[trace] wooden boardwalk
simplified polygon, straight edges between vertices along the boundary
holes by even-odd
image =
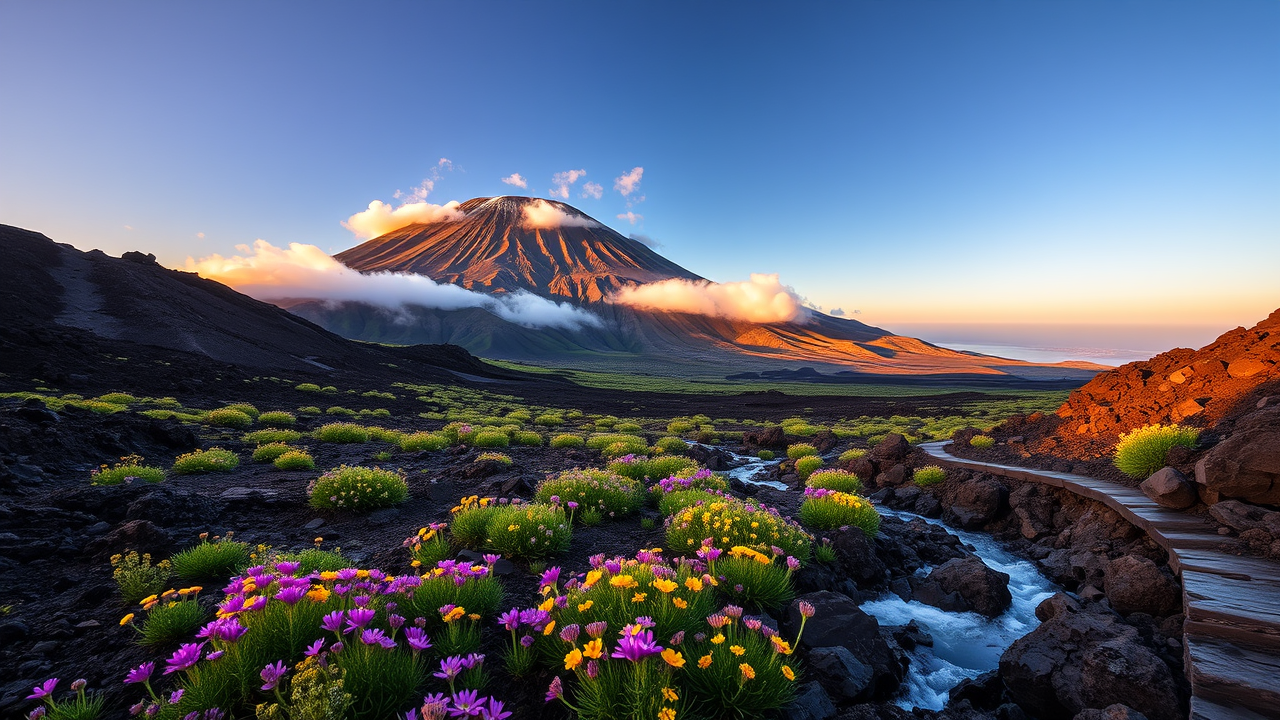
[[[1141,529],[1168,552],[1170,568],[1181,577],[1185,618],[1183,640],[1185,665],[1192,688],[1191,717],[1195,720],[1256,720],[1260,718],[1280,718],[1280,564],[1232,555],[1222,549],[1224,538],[1218,534],[1216,524],[1194,515],[1161,507],[1136,488],[1074,474],[1036,470],[957,458],[943,450],[946,440],[918,446],[941,464],[1058,487],[1107,505]]]

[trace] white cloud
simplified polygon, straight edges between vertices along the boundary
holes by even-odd
[[[662,247],[662,243],[647,235],[636,233],[631,233],[628,237],[632,240],[640,243],[652,249]]]
[[[644,167],[636,167],[614,180],[614,188],[624,196],[630,195],[640,184],[644,171]]]
[[[132,231],[133,229],[134,231],[134,227],[130,225],[123,225],[124,229]]]
[[[563,199],[569,199],[569,187],[574,184],[578,180],[586,175],[586,171],[581,169],[557,173],[554,174],[552,180],[553,187],[548,193],[554,197],[559,197]]]
[[[567,213],[558,206],[543,199],[524,205],[524,227],[531,229],[554,229],[562,227],[597,227],[598,223],[584,215]]]
[[[808,316],[801,297],[790,287],[782,285],[777,274],[752,274],[749,281],[723,283],[671,279],[623,289],[611,298],[611,302],[642,309],[703,315],[759,323],[804,322]]]
[[[643,215],[629,211],[622,214],[618,214],[616,218],[627,220],[633,225],[637,223],[638,221],[643,220]]]
[[[288,248],[279,248],[259,238],[252,247],[237,246],[244,255],[225,257],[215,254],[197,261],[189,257],[186,262],[186,270],[231,286],[261,300],[316,299],[331,303],[359,301],[385,308],[403,319],[407,305],[441,309],[482,308],[508,321],[529,327],[555,327],[572,329],[602,324],[597,316],[566,303],[558,303],[524,292],[495,296],[477,293],[455,285],[437,283],[423,275],[399,273],[360,273],[345,266],[314,245],[291,243]]]
[[[392,196],[397,199],[404,199],[405,203],[423,203],[434,189],[435,179],[429,178],[425,178],[420,184],[407,193],[397,190]]]
[[[837,307],[832,309],[828,314],[835,317],[843,317],[846,315],[845,311],[841,308]]]
[[[458,209],[459,202],[451,201],[443,205],[437,205],[425,202],[407,202],[394,209],[388,204],[376,199],[368,205],[368,209],[352,215],[341,224],[357,236],[366,239],[376,237],[414,223],[425,223],[461,220],[465,214]]]
[[[586,182],[583,187],[582,198],[588,198],[601,199],[603,192],[603,187],[599,184],[591,182]]]
[[[195,235],[200,239],[204,239],[205,237],[205,233],[201,232],[199,232]]]
[[[454,164],[447,158],[442,157],[439,160],[436,167],[449,170],[453,170]]]
[[[509,176],[502,178],[501,181],[506,184],[518,187],[523,189],[527,189],[528,184],[526,179],[518,173],[514,173]]]

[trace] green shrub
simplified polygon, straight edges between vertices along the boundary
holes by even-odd
[[[594,425],[597,429],[606,430],[613,428],[619,421],[619,419],[613,416],[605,416],[594,421]]]
[[[328,393],[337,393],[338,389],[334,386],[325,386],[320,389],[321,392]]]
[[[943,482],[947,476],[944,469],[938,466],[933,465],[917,468],[913,473],[913,482],[917,485],[922,487],[934,485]]]
[[[225,406],[223,409],[228,410],[234,410],[244,414],[255,420],[260,416],[260,412],[254,405],[247,403],[236,403]]]
[[[210,411],[204,418],[206,423],[217,427],[223,427],[237,429],[247,428],[253,424],[253,419],[247,414],[237,409],[225,408]]]
[[[772,451],[767,449],[763,449],[758,451],[757,456],[760,460],[767,461],[771,461],[775,459],[775,453]]]
[[[361,443],[368,442],[370,438],[369,430],[363,426],[352,423],[328,423],[314,431],[315,438],[322,442],[345,443]]]
[[[633,422],[625,422],[614,425],[613,430],[618,433],[631,434],[641,433],[643,429],[640,424]]]
[[[714,577],[723,577],[721,588],[738,604],[775,610],[788,604],[795,597],[791,577],[793,570],[787,563],[785,557],[775,557],[743,547],[735,547],[713,563],[710,571]]]
[[[703,489],[687,489],[666,492],[659,498],[658,505],[659,512],[665,517],[671,516],[678,511],[701,502],[708,504],[722,498],[722,495]]]
[[[536,501],[543,503],[552,503],[554,498],[564,504],[575,501],[582,510],[594,509],[610,517],[626,515],[637,509],[643,502],[642,485],[638,480],[605,470],[586,469],[566,471],[540,481],[535,494]]]
[[[281,429],[263,429],[247,433],[242,438],[243,442],[259,445],[274,443],[288,443],[297,441],[302,437],[301,433],[295,430]]]
[[[1166,457],[1169,450],[1176,446],[1194,448],[1198,440],[1199,430],[1177,425],[1161,425],[1157,424],[1136,429],[1120,436],[1114,455],[1114,464],[1125,474],[1131,477],[1144,479],[1167,464]]]
[[[823,541],[814,546],[814,560],[821,563],[827,564],[831,564],[836,561],[837,555],[833,546],[827,538],[823,538]]]
[[[321,392],[321,388],[318,384],[310,383],[301,383],[295,386],[295,389],[299,391],[310,392]]]
[[[450,442],[447,436],[439,433],[423,432],[416,432],[403,435],[400,439],[399,446],[402,451],[410,452],[423,451],[437,451],[449,446]]]
[[[976,435],[971,437],[969,443],[972,447],[980,449],[986,449],[994,446],[995,442],[994,438],[982,435]]]
[[[683,471],[696,471],[699,467],[697,462],[687,457],[666,455],[650,459],[642,457],[624,456],[609,463],[608,469],[612,472],[634,480],[659,480],[673,476]]]
[[[845,493],[860,493],[862,489],[862,481],[855,475],[842,470],[822,470],[813,472],[806,481],[806,486],[813,488],[822,488]]]
[[[322,550],[317,547],[308,549],[295,553],[285,553],[279,559],[301,563],[299,571],[303,575],[315,572],[333,572],[353,566],[351,562],[339,552]]]
[[[91,473],[91,484],[98,485],[118,485],[135,479],[153,483],[164,482],[166,475],[162,468],[143,465],[144,459],[137,455],[130,455],[121,458],[120,462],[110,467],[104,465]]]
[[[297,412],[302,415],[319,415],[323,413],[317,406],[302,406],[297,409]]]
[[[697,426],[693,423],[686,420],[673,420],[667,424],[666,431],[671,435],[681,435],[693,431]]]
[[[177,600],[161,600],[147,612],[146,619],[139,629],[141,634],[140,644],[154,646],[174,644],[195,634],[207,618],[207,612],[198,601],[195,593],[185,593]]]
[[[791,445],[787,449],[787,457],[794,460],[804,457],[813,456],[818,456],[818,451],[813,445],[806,443],[796,443]]]
[[[293,426],[296,422],[296,416],[292,413],[281,411],[269,411],[259,415],[258,422],[263,425],[278,427],[286,427]]]
[[[378,417],[382,418],[391,417],[390,411],[384,408],[378,408],[376,409],[362,409],[357,413],[361,417]]]
[[[840,454],[838,458],[839,462],[844,463],[864,457],[866,455],[867,451],[863,449],[848,449]]]
[[[563,424],[564,420],[562,416],[557,414],[547,413],[538,416],[532,420],[535,425],[550,427]]]
[[[498,431],[482,431],[476,433],[471,437],[470,442],[473,446],[489,448],[505,447],[509,446],[510,442],[509,436],[504,432]]]
[[[171,559],[173,568],[177,575],[187,581],[222,581],[238,570],[247,567],[250,561],[250,549],[247,543],[232,540],[225,537],[212,542],[202,537],[200,543],[174,555]]]
[[[366,428],[369,434],[370,441],[383,442],[393,444],[398,446],[405,435],[402,431],[374,426]]]
[[[205,450],[199,450],[179,456],[175,460],[172,471],[178,474],[191,474],[215,472],[225,472],[235,469],[239,464],[239,458],[237,454],[231,451],[216,447]]]
[[[325,414],[336,416],[342,416],[353,417],[359,414],[354,410],[340,406],[331,406],[325,410]]]
[[[254,451],[252,455],[252,461],[259,463],[272,463],[283,455],[294,449],[287,444],[282,442],[259,445]]]
[[[404,501],[408,496],[408,487],[405,478],[399,473],[378,468],[342,465],[322,475],[312,483],[309,489],[311,506],[320,509],[348,509],[360,511],[392,506]]]
[[[572,531],[563,507],[538,503],[522,503],[514,505],[501,506],[493,513],[486,528],[486,545],[509,559],[540,558],[560,553],[568,548],[572,535]]]
[[[658,452],[673,455],[684,455],[688,450],[688,445],[683,439],[673,436],[666,436],[656,440],[655,447]]]
[[[642,452],[647,449],[647,444],[644,439],[636,435],[613,433],[603,433],[599,434],[593,434],[588,437],[586,441],[586,447],[593,449],[602,450],[611,445],[618,443],[623,443],[639,449],[638,452]]]
[[[286,452],[277,457],[273,462],[275,468],[281,470],[315,470],[315,465],[314,460],[310,454],[304,450],[294,449]]]
[[[830,530],[846,526],[858,527],[868,536],[873,536],[879,531],[880,519],[878,512],[870,501],[853,494],[817,488],[808,488],[805,492],[806,498],[801,506],[799,515],[802,523],[808,527],[820,530]]]
[[[559,449],[564,448],[579,448],[584,446],[585,442],[583,438],[577,435],[569,434],[561,434],[554,436],[550,442],[550,447]]]
[[[113,555],[110,559],[113,570],[113,577],[126,605],[132,605],[151,595],[157,595],[164,590],[172,573],[172,566],[169,560],[162,560],[152,566],[150,554],[141,554],[131,550],[121,554]]]
[[[803,562],[809,558],[812,539],[806,531],[794,522],[783,518],[776,510],[751,501],[744,501],[729,497],[717,496],[715,500],[688,506],[670,516],[667,522],[667,546],[674,553],[689,554],[698,549],[705,539],[711,538],[714,546],[724,551],[740,545],[762,552],[768,552],[774,545]]]
[[[451,511],[452,517],[450,531],[454,539],[463,546],[474,549],[483,548],[487,535],[487,528],[489,521],[498,509],[497,505],[491,504],[491,498],[471,497],[464,498]]]
[[[118,392],[104,394],[94,399],[98,402],[115,405],[127,406],[139,401],[136,397],[126,393]]]
[[[473,462],[495,462],[507,467],[512,466],[513,462],[512,458],[504,453],[494,452],[479,453]]]
[[[517,445],[526,446],[541,446],[543,443],[543,438],[541,434],[531,431],[519,431],[512,434],[512,441]]]
[[[370,390],[360,394],[363,397],[376,398],[393,400],[397,399],[397,396],[388,392],[382,392],[374,390]]]
[[[795,462],[795,467],[797,474],[800,478],[806,480],[815,471],[823,465],[822,459],[815,455],[807,455],[799,458]]]

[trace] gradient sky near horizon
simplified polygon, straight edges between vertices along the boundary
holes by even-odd
[[[321,3],[0,3],[0,222],[34,229],[83,249],[150,251],[171,266],[261,238],[279,246],[302,241],[335,253],[359,242],[340,222],[377,199],[390,203],[431,178],[430,203],[501,194],[549,196],[554,173],[585,169],[567,201],[622,232],[648,235],[675,262],[718,282],[774,272],[812,303],[891,330],[957,325],[988,329],[953,342],[983,344],[1033,325],[1062,325],[1046,346],[1105,341],[1081,328],[1153,329],[1191,345],[1225,328],[1256,323],[1280,303],[1280,4],[1272,2],[983,2],[717,3],[543,2]],[[643,166],[640,186],[628,197],[615,190],[615,178]],[[500,182],[514,172],[528,180],[527,191]],[[587,181],[601,185],[600,198],[582,195]]]

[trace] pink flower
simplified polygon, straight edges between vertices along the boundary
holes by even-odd
[[[33,687],[32,694],[25,699],[31,699],[42,700],[51,696],[59,682],[59,678],[51,678],[37,686]]]

